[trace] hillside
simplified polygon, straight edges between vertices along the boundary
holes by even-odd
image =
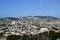
[[[48,32],[52,30],[54,32],[58,33],[58,35],[60,35],[59,33],[60,33],[60,18],[50,17],[50,16],[25,16],[25,17],[14,18],[14,17],[0,18],[0,34],[2,34],[2,36],[5,36],[5,37],[10,35],[20,35],[20,36],[23,36],[25,34],[25,35],[33,35],[34,37],[36,36],[37,39],[40,33],[43,33],[47,31]],[[55,35],[54,33],[53,34]],[[52,37],[52,34],[51,37]],[[42,29],[43,29],[43,30]],[[57,35],[57,34],[56,34]],[[37,35],[37,36],[36,35]]]
[[[26,16],[17,18],[12,17],[0,18],[0,24],[5,24],[5,26],[10,25],[12,21],[16,20],[15,21],[17,22],[22,21],[22,22],[27,24],[30,25],[28,24],[34,25],[38,27],[42,27],[53,28],[54,27],[55,29],[55,27],[60,29],[60,18],[53,17],[49,16]],[[18,25],[17,24],[17,26],[18,26]]]

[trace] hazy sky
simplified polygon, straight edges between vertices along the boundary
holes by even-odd
[[[38,15],[45,16],[49,16],[60,17],[60,0],[0,0],[0,17],[14,17],[27,16],[34,16]]]

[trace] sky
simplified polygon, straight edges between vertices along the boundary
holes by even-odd
[[[59,17],[60,19],[60,0],[0,0],[0,17],[15,17],[28,16],[48,16]]]

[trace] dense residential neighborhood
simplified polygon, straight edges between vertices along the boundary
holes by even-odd
[[[33,35],[34,37],[35,35],[40,35],[41,34],[41,35],[44,34],[44,32],[47,32],[47,34],[45,34],[45,37],[46,35],[50,34],[51,36],[50,31],[56,32],[55,33],[57,33],[57,37],[60,37],[60,36],[58,36],[58,33],[60,35],[59,33],[60,33],[60,18],[50,17],[50,16],[26,16],[26,17],[19,17],[19,18],[7,17],[7,18],[0,18],[0,34],[2,34],[2,36],[0,36],[1,37],[3,36],[3,37],[8,37],[9,35],[19,35],[19,36],[24,36],[24,35]],[[54,33],[52,33],[52,36]],[[35,39],[38,40],[38,39]],[[41,34],[42,33],[42,34]],[[54,35],[55,36],[55,35]],[[57,38],[56,39],[57,39]]]

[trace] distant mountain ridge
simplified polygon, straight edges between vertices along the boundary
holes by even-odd
[[[10,17],[0,18],[0,20],[7,19],[17,20],[22,19],[27,19],[32,18],[30,19],[35,18],[47,19],[45,18],[52,19],[60,19],[60,18],[58,18],[50,16],[24,16],[22,17],[17,18],[13,17]]]
[[[60,18],[49,16],[22,16],[25,17],[33,17],[44,18],[49,18],[58,19]]]

